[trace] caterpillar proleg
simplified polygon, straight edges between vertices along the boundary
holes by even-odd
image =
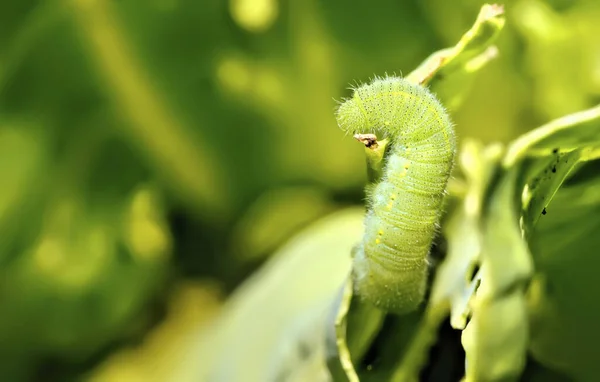
[[[367,192],[368,208],[365,220],[365,234],[360,244],[356,246],[353,255],[353,275],[356,294],[382,309],[400,313],[416,309],[424,298],[428,271],[428,256],[439,222],[448,180],[454,163],[456,141],[453,125],[447,112],[437,98],[427,89],[398,77],[374,78],[371,83],[355,88],[352,97],[344,101],[339,107],[336,114],[337,122],[342,130],[355,134],[373,134],[380,139],[389,139],[390,148],[386,151],[382,179]]]

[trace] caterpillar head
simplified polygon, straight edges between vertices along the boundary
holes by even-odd
[[[372,126],[369,126],[368,120],[365,114],[361,109],[356,99],[354,97],[346,100],[337,108],[336,119],[339,126],[345,132],[353,134],[360,133],[369,133],[373,132]]]

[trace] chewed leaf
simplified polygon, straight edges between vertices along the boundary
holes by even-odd
[[[518,209],[516,205],[515,190],[517,171],[511,171],[504,174],[495,188],[495,192],[491,196],[486,214],[484,230],[484,245],[482,251],[482,267],[484,280],[477,295],[486,299],[491,299],[511,290],[521,283],[526,282],[531,275],[532,267],[529,251],[518,224],[519,218],[517,213]]]
[[[444,230],[448,243],[447,257],[440,266],[433,286],[430,304],[440,304],[446,301],[450,302],[451,318],[451,326],[456,329],[464,329],[470,311],[469,303],[479,283],[479,278],[473,273],[479,263],[482,244],[482,234],[480,224],[485,194],[490,179],[496,170],[501,157],[501,148],[497,146],[492,146],[486,149],[479,143],[467,140],[463,145],[459,162],[468,186],[466,194],[461,205],[448,220]]]
[[[467,327],[463,332],[462,340],[467,356],[465,382],[511,380],[519,375],[524,368],[527,346],[527,320],[525,296],[521,293],[513,293],[492,303],[477,305],[477,314],[473,316]]]
[[[528,156],[545,156],[550,155],[555,151],[562,152],[566,152],[585,147],[596,147],[600,145],[600,104],[596,107],[565,116],[552,121],[522,136],[513,142],[509,147],[503,164],[507,167],[514,165],[518,161]]]

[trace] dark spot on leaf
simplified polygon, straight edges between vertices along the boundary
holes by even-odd
[[[556,166],[554,165],[552,169],[552,172],[555,173],[556,173]]]
[[[560,148],[555,148],[551,151],[555,154],[558,153],[559,149]]]
[[[542,214],[545,215],[547,214],[546,208],[543,208]]]
[[[298,352],[300,359],[304,359],[302,360],[308,359],[311,353],[311,350],[309,345],[303,341],[300,341],[298,344]]]

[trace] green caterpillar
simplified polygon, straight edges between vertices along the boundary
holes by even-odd
[[[355,249],[353,255],[353,277],[357,294],[382,309],[402,313],[417,309],[424,297],[428,272],[428,256],[439,222],[448,180],[453,166],[456,148],[456,137],[450,117],[438,99],[427,89],[398,77],[376,78],[369,84],[354,89],[353,95],[339,106],[336,115],[339,126],[344,131],[356,134],[375,134],[378,139],[389,139],[390,146],[386,153],[383,176],[368,194],[368,210],[365,220],[365,233],[362,241]]]

